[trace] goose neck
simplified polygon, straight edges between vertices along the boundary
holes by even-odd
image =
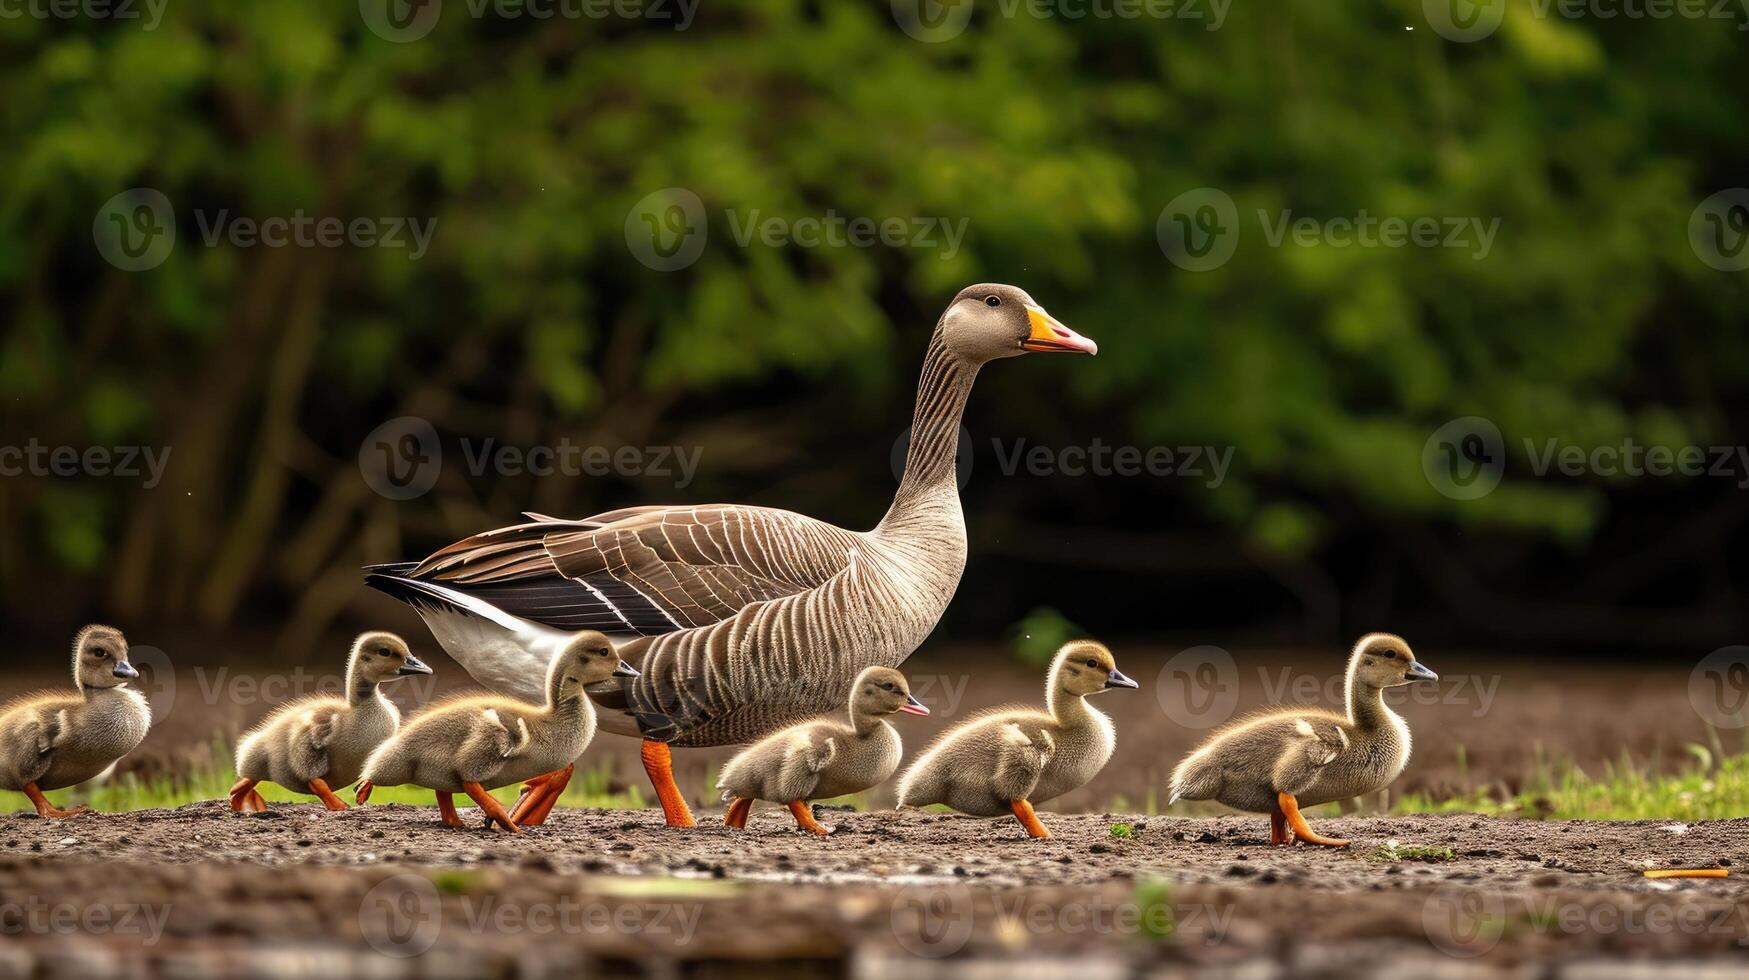
[[[1359,660],[1358,656],[1350,664],[1347,677],[1346,712],[1351,723],[1363,730],[1385,727],[1395,715],[1384,702],[1382,689],[1367,684],[1358,675]]]
[[[963,414],[980,366],[949,352],[939,330],[931,339],[919,383],[903,474],[888,521],[905,517],[943,495],[958,499],[957,451]]]

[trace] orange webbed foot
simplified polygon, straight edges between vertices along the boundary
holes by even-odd
[[[833,832],[822,825],[815,819],[811,805],[807,801],[799,800],[789,802],[788,808],[792,814],[799,828],[815,835],[824,837],[829,835]],[[751,801],[747,801],[750,809]]]
[[[348,809],[348,805],[334,793],[325,780],[317,779],[309,782],[309,789],[324,805],[330,811],[343,811]]]
[[[745,829],[754,801],[750,798],[736,798],[730,805],[725,816],[725,825],[732,829]]]
[[[43,818],[64,819],[78,816],[90,811],[90,807],[83,805],[77,806],[70,810],[63,810],[54,806],[49,802],[34,782],[23,787],[25,793],[32,803],[38,815]]]
[[[512,820],[510,815],[498,801],[478,783],[464,783],[463,788],[466,793],[487,816],[490,826],[493,822],[502,826],[513,834],[521,834],[523,830]]]

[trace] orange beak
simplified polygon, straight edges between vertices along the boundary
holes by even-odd
[[[1077,333],[1062,324],[1042,309],[1030,305],[1026,307],[1031,327],[1030,335],[1020,343],[1023,349],[1036,352],[1077,352],[1096,355],[1099,348],[1094,341]]]

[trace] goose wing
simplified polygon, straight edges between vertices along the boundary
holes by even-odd
[[[750,604],[798,593],[822,584],[847,566],[857,534],[790,511],[742,505],[632,507],[569,522],[531,513],[529,522],[475,535],[440,550],[413,566],[379,566],[367,581],[404,600],[431,601],[433,593],[457,592],[513,615],[561,630],[595,629],[653,635],[709,625],[728,619]]]

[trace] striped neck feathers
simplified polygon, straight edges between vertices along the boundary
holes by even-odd
[[[931,339],[919,383],[903,476],[889,517],[913,507],[939,493],[946,492],[957,496],[957,450],[964,411],[980,366],[948,351],[939,324]]]

